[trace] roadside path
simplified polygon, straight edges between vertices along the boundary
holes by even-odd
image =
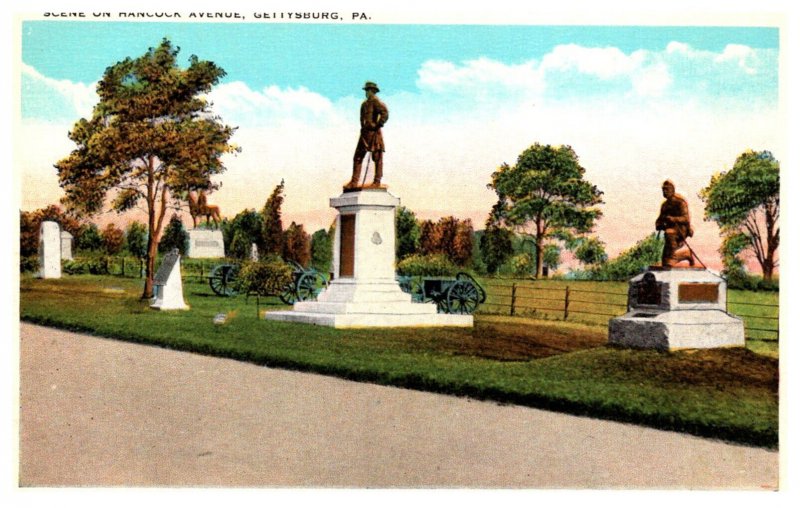
[[[20,349],[20,486],[219,486],[444,487],[776,489],[778,473],[778,453],[653,429],[520,407],[354,382],[324,376],[266,368],[240,362],[98,338],[22,323]]]

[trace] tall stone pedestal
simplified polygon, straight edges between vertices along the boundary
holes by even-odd
[[[192,229],[188,231],[189,237],[189,247],[186,254],[188,258],[221,258],[225,256],[224,242],[221,230]]]
[[[334,279],[315,301],[296,302],[291,311],[268,312],[265,319],[315,324],[339,328],[360,327],[448,326],[471,327],[473,323],[472,315],[438,314],[434,303],[412,303],[410,295],[402,291],[395,277],[395,210],[401,201],[381,187],[345,193],[330,200],[330,205],[338,210],[334,248]]]
[[[629,347],[668,350],[731,347],[743,347],[745,343],[743,320],[726,312],[726,280],[703,268],[671,268],[651,267],[649,270],[630,279],[628,295],[628,313],[609,322],[609,343]]]
[[[40,266],[38,274],[39,279],[61,278],[61,233],[59,223],[52,221],[43,221],[40,226],[39,239],[39,262]]]

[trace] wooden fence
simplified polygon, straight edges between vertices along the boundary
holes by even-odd
[[[481,282],[487,294],[486,302],[479,308],[479,313],[490,314],[500,314],[562,320],[604,325],[612,318],[625,314],[627,310],[627,284],[583,281],[572,283],[553,281],[541,282],[523,279],[484,278]],[[728,299],[728,311],[742,318],[745,322],[746,336],[751,339],[766,340],[778,340],[779,336],[778,318],[779,308],[778,304]],[[614,290],[608,290],[599,286],[618,287]]]

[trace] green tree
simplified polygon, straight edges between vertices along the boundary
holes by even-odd
[[[556,244],[548,244],[544,246],[544,252],[541,259],[542,259],[543,266],[550,270],[556,270],[560,264],[561,258],[561,254],[562,250],[560,246]]]
[[[223,221],[222,228],[225,245],[229,246],[228,253],[231,257],[242,259],[249,259],[251,252],[251,246],[254,242],[261,253],[263,250],[263,240],[262,236],[263,220],[262,215],[253,209],[245,209],[239,213],[230,221]]]
[[[414,254],[419,250],[420,244],[420,227],[414,212],[403,206],[399,206],[396,211],[395,223],[396,225],[396,259],[399,261],[410,255]]]
[[[78,147],[55,165],[65,196],[62,201],[72,212],[92,215],[102,210],[106,196],[110,193],[115,196],[110,205],[116,211],[128,210],[143,202],[147,213],[148,241],[146,263],[146,278],[142,298],[152,297],[156,253],[163,229],[167,208],[180,206],[180,198],[190,189],[217,188],[209,179],[225,170],[220,157],[239,150],[228,142],[235,131],[212,114],[205,96],[226,73],[214,63],[190,56],[188,68],[180,68],[177,59],[179,49],[165,38],[157,48],[151,48],[139,58],[127,58],[107,68],[97,87],[99,101],[89,119],[79,119],[68,136]]]
[[[493,205],[485,224],[485,229],[480,238],[479,247],[482,261],[488,274],[495,274],[498,270],[513,254],[513,244],[514,234],[506,225],[503,215],[506,207],[505,201],[502,197]]]
[[[333,248],[335,229],[333,225],[328,230],[322,229],[318,230],[311,235],[311,265],[315,268],[323,273],[329,273],[331,269],[333,254]]]
[[[140,260],[146,258],[147,250],[147,229],[145,225],[137,221],[132,221],[126,229],[126,248],[129,253]]]
[[[768,281],[772,279],[774,270],[777,266],[776,256],[780,240],[779,216],[780,200],[780,164],[770,151],[747,151],[739,156],[730,170],[712,176],[709,185],[700,192],[700,198],[705,202],[705,219],[716,222],[724,236],[729,237],[734,236],[747,239],[747,250],[753,254],[760,265],[764,279]],[[726,253],[722,252],[725,259]]]
[[[93,223],[82,225],[76,238],[76,250],[87,252],[92,252],[100,250],[103,244],[98,227]]]
[[[281,213],[281,209],[283,201],[284,182],[282,179],[280,184],[275,187],[272,193],[266,202],[262,211],[263,220],[262,235],[262,241],[266,253],[280,256],[283,252],[283,243],[284,239]]]
[[[122,251],[125,241],[124,232],[113,223],[109,223],[104,229],[101,235],[105,252],[110,255],[115,255]]]
[[[575,255],[578,260],[585,265],[595,265],[604,263],[608,260],[608,256],[606,252],[604,243],[595,237],[583,237],[577,241],[577,245],[573,249]]]
[[[181,255],[185,255],[188,249],[189,237],[181,219],[177,214],[173,214],[164,230],[163,236],[161,240],[158,244],[158,250],[162,253],[167,253],[177,248]]]
[[[492,175],[489,188],[495,190],[502,206],[499,211],[507,223],[523,231],[529,230],[536,242],[536,276],[540,277],[542,273],[546,240],[557,230],[565,230],[580,234],[590,232],[602,212],[595,206],[602,203],[602,192],[584,178],[585,170],[578,162],[578,158],[572,147],[563,145],[557,147],[536,143],[521,153],[513,167],[503,163]]]

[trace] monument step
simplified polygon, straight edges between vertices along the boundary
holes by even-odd
[[[340,303],[351,302],[411,302],[411,296],[401,290],[399,285],[395,280],[390,281],[346,283],[335,281],[324,291],[318,296],[317,301],[322,302]]]
[[[437,309],[435,304],[427,303],[412,303],[409,301],[396,301],[364,302],[355,301],[347,302],[331,302],[309,301],[295,303],[293,309],[298,312],[306,312],[332,314],[371,313],[382,314],[436,314]]]
[[[265,313],[265,319],[270,320],[310,324],[340,328],[368,328],[391,327],[473,327],[473,316],[456,314],[368,314],[364,313],[348,314],[332,314],[290,311],[280,311]]]

